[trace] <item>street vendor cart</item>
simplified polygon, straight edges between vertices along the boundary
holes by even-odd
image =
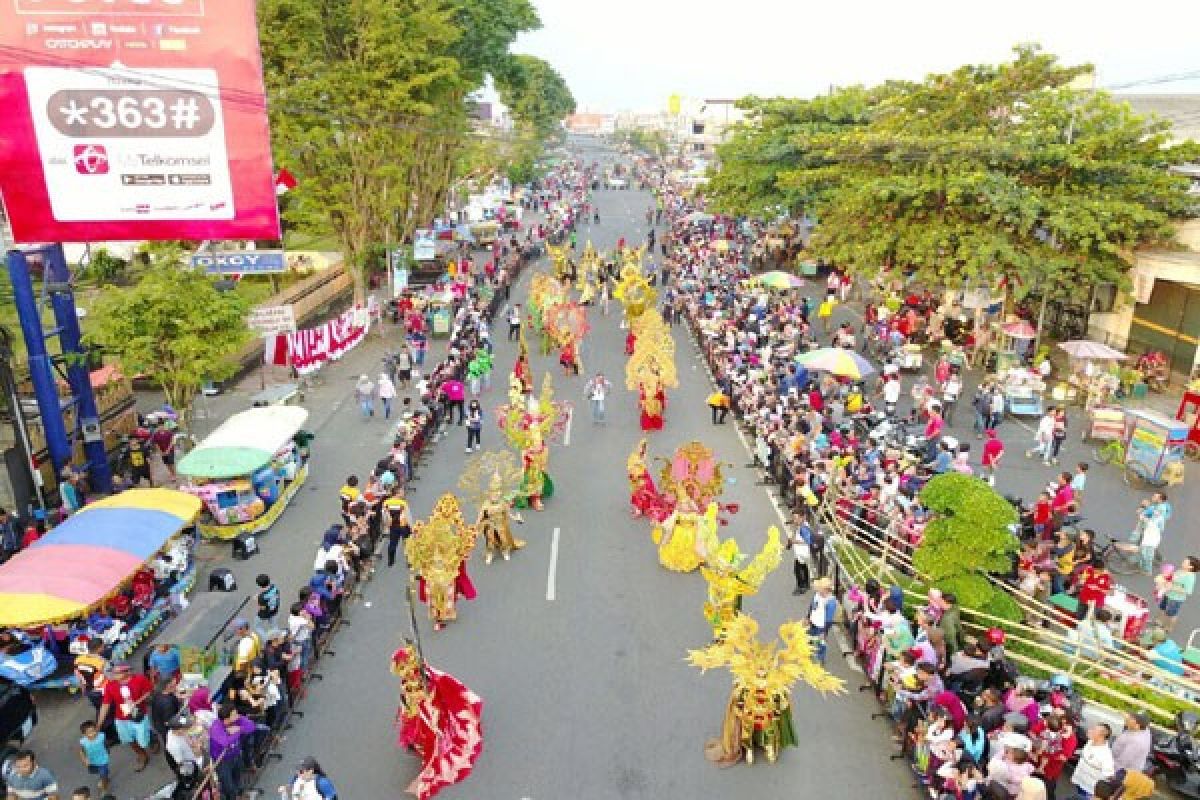
[[[250,409],[231,416],[179,462],[177,470],[184,482],[180,489],[199,498],[205,507],[198,529],[202,536],[224,539],[265,531],[276,521],[304,483],[308,473],[308,441],[313,437],[301,428],[309,414],[303,407],[288,405],[271,405]]]
[[[1088,423],[1083,431],[1082,437],[1084,441],[1110,441],[1123,439],[1125,430],[1125,409],[1119,406],[1097,406],[1090,409]]]
[[[1148,410],[1134,410],[1126,414],[1125,479],[1132,486],[1179,484],[1183,479],[1184,447],[1188,441],[1189,427],[1160,413]]]
[[[1043,396],[1045,389],[1045,384],[1038,372],[1022,367],[1012,367],[1001,375],[1006,407],[1011,416],[1041,416],[1044,412]]]

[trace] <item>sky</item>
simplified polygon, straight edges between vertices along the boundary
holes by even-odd
[[[968,63],[996,63],[1007,59],[1016,43],[1036,42],[1068,64],[1093,63],[1100,87],[1187,73],[1196,75],[1192,80],[1131,87],[1120,91],[1150,93],[1200,92],[1200,0],[1008,0],[986,3],[979,0],[808,0],[535,0],[544,28],[521,37],[513,49],[546,58],[566,78],[581,111],[664,110],[670,94],[713,99],[748,95],[811,97],[834,85],[875,84],[891,78],[916,79]]]

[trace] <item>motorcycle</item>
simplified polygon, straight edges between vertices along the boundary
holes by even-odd
[[[1175,733],[1156,735],[1154,741],[1147,773],[1152,779],[1163,774],[1169,787],[1186,798],[1200,798],[1200,754],[1197,750],[1195,740],[1200,723],[1200,717],[1189,711],[1179,711],[1174,718]]]

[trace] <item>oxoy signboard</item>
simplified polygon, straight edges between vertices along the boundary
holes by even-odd
[[[165,239],[278,239],[279,232],[253,0],[0,0],[0,145],[0,188],[17,242]]]
[[[259,250],[206,253],[193,255],[190,260],[193,267],[204,271],[209,274],[261,274],[282,273],[286,271],[286,259],[283,251],[275,250]]]

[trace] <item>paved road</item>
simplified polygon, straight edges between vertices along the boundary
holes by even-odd
[[[601,368],[616,384],[607,426],[593,427],[581,395],[584,378],[563,379],[552,359],[533,358],[536,375],[552,368],[558,396],[578,406],[569,446],[554,446],[550,467],[559,491],[542,514],[529,514],[520,534],[529,544],[510,561],[485,566],[478,552],[469,564],[481,597],[460,607],[460,621],[436,635],[419,616],[429,661],[459,676],[485,699],[485,749],[473,776],[441,796],[498,800],[774,797],[803,791],[810,796],[907,797],[907,769],[888,759],[887,729],[869,718],[875,702],[855,691],[859,678],[842,662],[831,666],[850,682],[848,696],[824,700],[801,688],[796,692],[796,718],[803,742],[778,764],[717,770],[702,759],[701,744],[718,730],[730,680],[724,671],[703,675],[683,661],[687,650],[708,643],[710,633],[701,613],[705,585],[699,575],[678,575],[659,568],[647,525],[628,518],[624,461],[638,437],[636,400],[623,386],[624,356],[616,312],[606,319],[596,310],[583,358],[588,373]],[[416,760],[395,748],[392,722],[398,694],[387,658],[408,627],[400,568],[380,571],[334,644],[337,654],[322,665],[326,680],[313,684],[301,719],[286,737],[283,761],[270,765],[259,786],[273,789],[305,754],[317,755],[349,800],[396,797],[415,773]],[[245,592],[258,571],[268,571],[289,594],[306,577],[321,531],[336,518],[336,491],[346,474],[365,472],[387,445],[389,427],[381,420],[361,421],[349,397],[357,374],[377,371],[383,344],[374,338],[329,369],[329,384],[309,395],[317,437],[311,483],[263,542],[261,556],[232,565]],[[686,333],[677,328],[677,358],[682,386],[672,394],[665,430],[652,438],[651,453],[666,456],[678,443],[702,437],[731,465],[726,498],[742,506],[722,534],[736,535],[744,551],[756,550],[778,516],[752,471],[733,426],[711,427],[704,399],[711,387]],[[84,781],[72,745],[85,703],[58,698],[43,703],[45,721],[31,742],[67,788]],[[644,237],[648,192],[598,191],[602,224],[579,232],[602,249]],[[426,514],[440,493],[454,488],[464,461],[462,428],[453,428],[425,468],[413,499],[416,514]],[[804,600],[791,596],[791,573],[785,564],[746,605],[768,630],[805,612]],[[1120,519],[1127,502],[1103,468],[1097,468],[1088,501],[1088,517]],[[129,752],[114,754],[114,783],[122,799],[149,788],[166,773],[159,765],[135,777]],[[1029,494],[1047,473],[1013,457],[999,487]],[[499,335],[495,389],[484,399],[488,410],[498,403],[515,351]],[[212,404],[218,413],[236,409],[258,385],[252,378],[247,389]],[[490,425],[483,434],[486,449],[502,447],[501,434]],[[556,528],[560,535],[557,563],[551,570],[551,544]],[[513,298],[525,295],[527,273]],[[1010,434],[1013,456],[1020,445]]]

